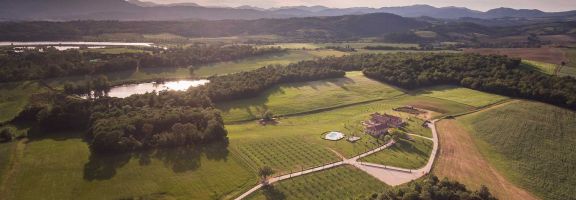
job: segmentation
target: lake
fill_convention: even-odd
[[[125,98],[135,94],[141,94],[150,93],[156,91],[156,92],[169,90],[178,91],[184,91],[191,87],[196,87],[204,85],[210,82],[209,80],[181,80],[177,81],[168,81],[161,83],[152,82],[146,83],[133,84],[129,84],[113,87],[108,91],[107,96],[112,97],[121,98]],[[95,95],[92,92],[91,96]],[[87,99],[87,96],[83,97]]]

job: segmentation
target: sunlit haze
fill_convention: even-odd
[[[545,1],[539,0],[465,0],[461,1],[447,0],[389,0],[385,1],[363,0],[357,0],[353,1],[347,0],[292,0],[288,1],[284,0],[221,0],[217,1],[211,0],[148,0],[157,3],[179,3],[190,2],[197,3],[204,6],[240,6],[247,5],[265,8],[287,6],[308,6],[319,5],[342,8],[347,7],[381,7],[404,6],[419,4],[425,4],[440,7],[450,6],[465,7],[472,9],[485,11],[493,8],[506,7],[521,9],[538,9],[546,11],[563,11],[576,9],[576,1],[566,0],[549,0]]]

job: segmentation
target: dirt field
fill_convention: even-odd
[[[439,178],[447,177],[467,185],[473,189],[477,189],[482,185],[486,185],[495,196],[503,200],[519,200],[517,199],[527,200],[538,199],[524,190],[517,187],[508,181],[486,161],[474,144],[473,140],[469,133],[455,120],[441,120],[437,125],[440,142],[440,153],[433,171]]]
[[[480,48],[478,49],[464,49],[464,52],[469,53],[477,53],[485,55],[489,54],[493,54],[506,55],[510,57],[519,58],[530,60],[555,64],[559,64],[563,61],[567,61],[566,55],[562,49],[554,48]]]

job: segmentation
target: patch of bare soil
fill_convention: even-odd
[[[494,195],[500,199],[507,200],[532,200],[537,198],[523,189],[516,186],[510,182],[493,167],[488,162],[481,154],[475,145],[471,136],[464,127],[454,120],[443,120],[437,123],[438,132],[439,136],[440,152],[433,170],[434,174],[441,178],[446,177],[450,179],[455,180],[467,185],[473,189],[477,189],[482,185],[486,185]]]

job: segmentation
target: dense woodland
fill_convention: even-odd
[[[413,182],[408,184],[407,186],[390,188],[370,199],[379,200],[497,200],[484,185],[477,191],[471,191],[466,188],[466,186],[456,181],[452,181],[445,179],[440,181],[436,176],[432,176],[420,182]]]
[[[59,51],[54,48],[44,48],[36,50],[26,50],[21,53],[13,53],[5,55],[0,55],[0,82],[16,81],[78,75],[98,74],[109,72],[128,70],[135,70],[138,66],[143,68],[162,67],[191,67],[192,70],[204,64],[228,61],[249,57],[281,52],[286,51],[277,47],[265,48],[257,48],[252,46],[242,45],[193,45],[193,46],[182,48],[173,48],[166,50],[154,48],[150,49],[149,53],[140,53],[108,54],[78,50],[73,50]]]

